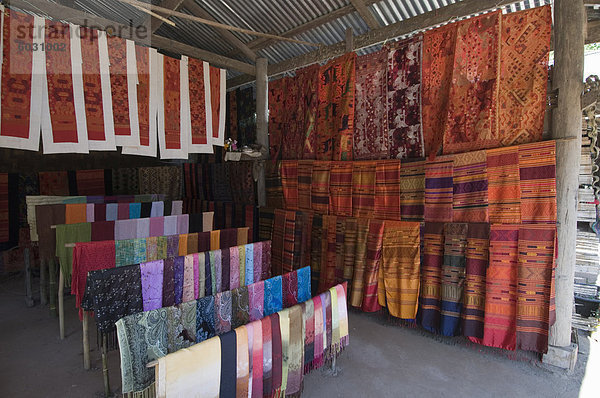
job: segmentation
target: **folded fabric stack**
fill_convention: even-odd
[[[152,387],[154,372],[146,367],[147,363],[181,349],[225,333],[248,323],[276,313],[285,308],[310,300],[310,269],[306,267],[294,272],[230,290],[226,290],[202,297],[197,300],[170,307],[154,309],[124,317],[116,323],[121,357],[123,393],[140,392]],[[302,326],[299,322],[294,332],[302,335]],[[303,357],[300,350],[297,356],[298,361]],[[297,369],[302,370],[301,361]]]
[[[159,358],[156,383],[156,395],[160,398],[170,396],[221,397],[298,397],[302,394],[303,375],[314,369],[322,367],[326,361],[336,357],[349,343],[349,334],[346,301],[346,284],[333,287],[320,295],[302,303],[203,342]]]

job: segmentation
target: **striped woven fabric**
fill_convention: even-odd
[[[298,209],[298,162],[294,160],[283,160],[281,163],[281,179],[284,198],[285,202],[285,206],[287,209],[294,210]]]
[[[267,207],[276,208],[284,208],[284,201],[281,177],[281,163],[279,162],[270,161],[265,163],[265,174],[266,200]],[[205,183],[205,187],[211,185]]]
[[[414,320],[417,313],[420,277],[420,224],[416,222],[388,221],[386,219],[383,237],[382,256],[382,270],[385,294],[385,302],[380,301],[380,305],[386,305],[391,315],[398,318]]]
[[[516,344],[517,277],[519,250],[518,245],[519,225],[506,225],[492,224],[490,230],[490,244],[489,255],[490,261],[486,277],[486,294],[483,344],[489,346],[511,350],[515,350]]]
[[[294,257],[297,253],[295,249],[296,237],[296,212],[288,210],[285,213],[285,226],[283,238],[283,248],[282,265],[283,273],[291,272],[294,268]]]
[[[447,223],[444,227],[444,256],[441,282],[442,286],[441,293],[441,306],[440,329],[441,334],[447,336],[454,336],[458,334],[462,308],[463,287],[465,279],[465,272],[468,224],[464,223]]]
[[[354,271],[354,266],[356,247],[357,239],[358,219],[349,217],[345,219],[345,231],[344,240],[343,259],[344,257],[343,266],[343,280],[351,284]]]
[[[480,343],[483,336],[484,326],[486,273],[489,262],[489,233],[490,225],[486,223],[470,223],[468,228],[467,237],[466,260],[466,273],[464,291],[462,322],[462,327],[463,335],[469,337],[472,341]]]
[[[321,261],[319,287],[319,292],[325,291],[335,285],[336,255],[336,237],[337,216],[324,215],[322,225]]]
[[[302,240],[304,228],[304,218],[302,212],[295,212],[294,235],[293,255],[292,262],[292,269],[295,270],[301,268],[301,260]]]
[[[311,194],[312,176],[313,160],[298,160],[298,208],[301,210],[311,210]]]
[[[520,181],[521,213],[521,221],[523,224],[528,223],[550,223],[554,224],[556,221],[556,179],[555,175],[556,155],[555,141],[545,141],[536,143],[522,145],[518,146]]]
[[[375,199],[376,161],[363,161],[359,162],[354,162],[353,176],[352,181],[352,199],[353,217],[373,217]]]
[[[488,185],[489,219],[490,223],[521,223],[521,218],[520,205],[519,162],[518,147],[507,147],[487,150],[487,167]]]
[[[381,261],[383,239],[384,221],[371,219],[369,222],[369,229],[367,237],[367,251],[364,278],[364,285],[362,305],[362,310],[366,312],[374,312],[380,309],[378,301],[377,290],[378,273]]]
[[[442,268],[444,252],[444,223],[424,223],[423,246],[423,259],[421,265],[421,271],[420,306],[419,313],[421,326],[425,329],[436,334],[439,331],[440,319],[441,283]]]
[[[350,302],[353,307],[361,307],[363,298],[364,280],[364,275],[366,267],[367,245],[367,241],[369,226],[369,219],[359,218],[357,222],[356,247],[355,252],[353,270],[353,275],[351,289],[351,300]]]
[[[329,214],[341,216],[352,216],[353,211],[352,204],[353,182],[353,162],[336,161],[330,163],[330,176],[329,191],[330,195],[329,210]]]
[[[311,255],[310,259],[311,273],[311,281],[312,295],[316,295],[320,279],[320,275],[322,255],[323,227],[323,216],[315,212],[312,221],[312,228],[310,236],[311,240]]]
[[[401,214],[402,220],[417,220],[422,221],[424,217],[425,191],[425,160],[413,160],[407,159],[401,161],[400,180],[400,188]]]
[[[345,217],[337,217],[336,222],[335,255],[336,253],[335,262],[335,284],[343,283],[344,265],[344,252],[345,230],[346,224]]]
[[[9,227],[9,222],[10,218],[9,211],[9,178],[8,173],[0,173],[0,242],[8,242],[10,238]]]
[[[105,195],[104,169],[96,169],[94,170],[77,170],[76,173],[77,189],[78,195]]]
[[[549,315],[554,259],[555,225],[521,225],[519,232],[519,249],[516,323],[516,345],[518,349],[535,351],[541,353],[546,353],[548,346]]]
[[[258,211],[259,211],[259,240],[263,241],[272,239],[273,228],[274,224],[274,209],[264,207],[260,207]]]
[[[376,165],[376,181],[374,211],[374,217],[389,220],[401,220],[401,192],[400,188],[401,174],[401,164],[400,160],[391,160],[389,161],[378,161]]]
[[[273,275],[282,275],[283,271],[284,238],[286,227],[286,211],[281,209],[274,209],[274,217],[272,237],[272,271]]]
[[[453,156],[441,156],[432,161],[428,161],[425,166],[425,208],[424,210],[426,222],[452,222],[453,179]]]
[[[458,154],[454,155],[453,174],[453,218],[454,222],[488,222],[488,184],[486,170],[486,151],[477,151],[463,154]]]
[[[326,161],[315,161],[313,164],[311,187],[311,204],[312,210],[321,214],[328,214],[329,206],[329,191],[330,169],[330,162]]]

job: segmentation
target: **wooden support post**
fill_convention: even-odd
[[[56,301],[57,297],[56,278],[56,262],[54,256],[48,260],[49,278],[49,290],[50,314],[53,316],[57,316]]]
[[[554,346],[566,347],[571,345],[571,323],[574,295],[574,277],[577,218],[578,177],[581,153],[582,119],[580,100],[583,89],[584,42],[586,25],[586,15],[583,1],[554,0],[554,21],[555,65],[553,75],[553,88],[558,90],[558,105],[553,111],[551,137],[555,139],[570,137],[576,138],[557,142],[556,162],[558,253],[555,282],[556,298],[556,322],[550,329],[549,343]]]
[[[34,307],[34,301],[32,295],[32,281],[30,255],[30,248],[26,247],[24,250],[25,274],[25,285],[26,295],[25,302],[28,307]]]
[[[89,370],[91,366],[90,361],[90,356],[89,333],[89,315],[87,311],[83,311],[82,333],[83,335],[83,353],[84,369]]]
[[[62,341],[65,337],[64,326],[64,279],[63,274],[61,269],[59,273],[58,296],[58,302],[59,324],[59,332],[60,338]]]
[[[345,32],[345,40],[346,52],[352,52],[354,49],[354,37],[352,28],[347,28]]]
[[[267,157],[268,159],[269,148],[268,125],[268,82],[267,71],[268,63],[266,58],[258,58],[256,61],[256,88],[257,92],[256,96],[257,132],[257,143],[263,146],[267,151]],[[261,163],[257,184],[258,202],[259,206],[266,206],[266,192],[265,175],[264,162]]]
[[[105,397],[109,398],[111,394],[110,391],[109,377],[108,368],[108,362],[107,355],[108,349],[107,338],[107,334],[103,332],[102,339],[102,361],[103,377],[104,385]]]
[[[48,265],[47,261],[42,259],[40,262],[40,305],[48,305],[48,288],[47,290],[48,285],[47,281],[48,277]]]

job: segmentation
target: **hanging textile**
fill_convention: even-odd
[[[452,211],[453,195],[453,156],[437,157],[434,161],[428,161],[425,166],[425,221],[430,222],[451,222],[453,217]]]
[[[490,223],[521,223],[521,194],[519,170],[519,152],[518,147],[507,147],[487,150],[487,162],[489,217]]]
[[[423,38],[422,81],[422,118],[425,152],[427,156],[434,157],[439,154],[442,146],[450,102],[449,97],[452,81],[452,76],[454,61],[454,52],[456,43],[457,23],[450,23],[446,25],[426,31]]]
[[[423,258],[421,262],[421,283],[419,301],[419,322],[423,328],[433,333],[438,333],[440,325],[440,310],[442,294],[441,289],[442,267],[444,259],[444,223],[430,223],[428,222],[424,224],[423,247]]]
[[[115,140],[117,145],[122,146],[139,146],[139,136],[134,135],[137,130],[131,129],[131,120],[137,106],[134,101],[130,96],[135,94],[137,81],[137,77],[134,72],[136,70],[135,45],[133,41],[123,39],[117,36],[108,36],[107,40],[110,71],[110,75],[112,106],[112,111],[114,120]]]
[[[180,60],[159,54],[159,90],[161,93],[159,100],[158,121],[158,140],[161,159],[188,159],[187,146],[189,142],[189,102],[182,94],[189,83],[187,79],[188,72],[187,63],[187,57]],[[184,110],[184,106],[188,107]],[[189,97],[189,90],[187,94]]]
[[[141,167],[138,169],[139,177],[139,187],[140,193],[154,193],[158,192],[165,195],[165,200],[175,200],[180,198],[181,194],[181,177],[180,168],[173,166],[164,166],[160,167]]]
[[[311,201],[312,173],[313,169],[313,161],[309,160],[298,160],[298,208],[301,210],[311,210],[312,206]]]
[[[298,198],[299,194],[298,185],[298,162],[291,160],[283,160],[281,163],[281,178],[284,198],[285,200],[285,208],[294,210],[298,208]]]
[[[116,150],[114,124],[112,110],[112,99],[111,95],[108,47],[106,32],[84,27],[79,27],[82,62],[83,83],[88,140],[88,146],[90,150]]]
[[[378,289],[377,284],[379,269],[381,262],[384,227],[384,222],[379,220],[370,220],[367,238],[367,252],[364,279],[364,285],[362,306],[362,310],[366,312],[374,312],[380,310],[377,293]]]
[[[322,250],[320,258],[321,260],[319,278],[319,286],[318,291],[325,291],[335,284],[335,274],[337,253],[336,252],[336,236],[337,216],[325,215],[322,218],[322,238],[320,244]]]
[[[236,120],[238,132],[238,147],[242,147],[244,145],[250,145],[256,142],[256,101],[254,97],[254,87],[251,86],[244,89],[236,89],[237,111],[237,120]]]
[[[227,110],[227,114],[226,118],[227,120],[226,133],[227,137],[235,141],[238,141],[238,133],[237,100],[237,94],[238,90],[226,92]]]
[[[453,221],[458,222],[488,222],[488,188],[487,165],[486,151],[476,151],[467,153],[454,155],[453,166]]]
[[[375,190],[374,213],[374,218],[389,220],[401,220],[401,162],[398,160],[392,160],[390,161],[379,161],[376,165],[376,181]]]
[[[409,320],[415,320],[417,312],[420,278],[420,224],[417,222],[385,221],[382,248],[382,260],[381,264],[384,283],[385,301],[379,301],[380,305],[387,306],[391,316]]]
[[[269,124],[269,133],[270,159],[275,161],[280,159],[283,138],[285,127],[285,107],[286,85],[289,78],[276,79],[268,84]]]
[[[320,160],[352,160],[352,147],[354,127],[355,101],[355,66],[356,54],[352,52],[335,59],[320,67],[318,92],[319,98],[317,130],[316,135],[316,158]]]
[[[516,348],[516,330],[517,294],[519,246],[519,225],[506,225],[492,224],[490,231],[489,262],[486,279],[485,314],[483,344],[489,346],[512,350]]]
[[[226,70],[217,68],[209,65],[210,90],[211,118],[212,124],[211,145],[224,146],[225,125],[226,103]]]
[[[352,281],[351,290],[351,297],[350,304],[355,307],[361,307],[363,298],[364,280],[364,276],[366,268],[367,248],[367,240],[369,228],[369,219],[361,218],[356,219],[357,225],[356,239]]]
[[[282,269],[283,273],[290,272],[294,269],[294,260],[296,253],[296,213],[293,211],[285,211],[285,226],[283,238]]]
[[[542,137],[548,82],[548,65],[550,46],[552,21],[551,5],[536,7],[529,10],[511,13],[502,16],[501,27],[499,85],[498,103],[499,133],[500,145],[506,146],[537,141],[541,141]]]
[[[404,220],[424,220],[425,193],[425,161],[421,160],[402,160],[400,170],[400,187],[401,218]]]
[[[318,106],[319,97],[318,93],[319,79],[319,64],[314,64],[296,71],[296,78],[299,89],[298,93],[299,97],[299,109],[302,116],[302,133],[304,137],[303,159],[315,159],[316,153],[316,130]]]
[[[326,161],[315,161],[313,165],[311,183],[312,183],[311,194],[311,200],[312,210],[321,214],[328,214],[329,206],[329,194],[330,172],[330,162]]]
[[[77,26],[46,20],[44,45],[50,48],[61,48],[65,51],[45,51],[46,66],[45,83],[42,93],[42,137],[44,148],[44,154],[59,153],[88,153],[88,141],[84,97],[82,73],[81,42],[77,34],[71,31],[79,28]]]
[[[546,353],[548,348],[548,333],[550,324],[551,291],[554,278],[553,272],[556,236],[556,229],[554,225],[521,225],[519,229],[519,240],[518,249],[519,253],[517,279],[516,326],[516,348],[542,353]]]
[[[41,34],[45,28],[45,18],[30,15],[11,10],[5,10],[3,6],[1,10],[2,26],[2,37],[1,92],[2,104],[0,124],[0,147],[37,151],[39,147],[42,109],[42,90],[44,86],[45,52],[39,51],[16,51],[22,46],[44,45],[43,37],[37,35],[27,35],[23,38],[23,33],[33,29]]]
[[[353,210],[352,202],[353,178],[353,162],[331,162],[330,165],[329,190],[330,195],[329,208],[329,214],[341,216],[352,216]]]
[[[485,296],[486,294],[486,273],[489,262],[489,233],[490,225],[486,223],[468,223],[465,272],[466,271],[464,290],[462,321],[462,329],[463,335],[468,337],[473,341],[480,343],[484,333]]]
[[[518,146],[520,182],[520,193],[521,221],[523,224],[536,223],[547,223],[554,224],[557,218],[556,197],[556,145],[555,141],[547,141],[543,142],[528,144]]]
[[[312,293],[316,293],[318,289],[318,285],[320,278],[322,255],[323,224],[323,216],[315,212],[312,222],[312,228],[310,236],[311,240],[311,254],[310,258],[311,274],[311,279]]]
[[[420,157],[424,156],[424,147],[421,120],[421,66],[422,36],[415,37],[398,42],[389,48],[387,64],[387,107],[389,154],[391,158],[399,159]]]
[[[374,212],[376,176],[376,161],[364,161],[360,162],[354,162],[354,165],[352,177],[352,215],[355,217],[372,217]]]
[[[8,242],[10,238],[9,218],[10,220],[9,209],[9,177],[8,173],[0,173],[0,243]]]
[[[458,334],[459,330],[459,323],[461,315],[463,303],[463,288],[465,281],[465,275],[467,240],[468,224],[464,223],[446,223],[444,227],[444,257],[442,269],[441,285],[441,306],[440,329],[441,334],[445,336],[454,336]]]
[[[135,146],[124,146],[122,150],[122,154],[128,154],[157,157],[157,125],[156,121],[158,102],[159,89],[158,84],[160,80],[158,76],[158,52],[154,49],[135,45],[135,71],[137,75],[137,82],[136,89],[130,93],[134,99],[132,102],[136,104],[132,111],[131,127],[135,134],[139,134],[139,145]]]
[[[388,52],[386,48],[376,52],[358,57],[356,61],[356,115],[353,148],[354,160],[384,159],[389,157],[387,114],[387,68]]]
[[[499,10],[457,22],[456,43],[451,87],[449,97],[448,114],[444,131],[443,149],[445,153],[455,153],[495,147],[500,145],[498,133],[498,116],[497,103],[500,47],[499,43],[501,11]]]
[[[212,140],[209,140],[207,132],[212,131],[212,113],[207,111],[211,109],[210,85],[206,83],[209,81],[209,63],[193,58],[188,58],[188,77],[189,81],[188,85],[189,95],[190,121],[191,138],[188,147],[188,152],[193,153],[213,153]]]
[[[79,195],[105,195],[104,169],[98,169],[96,170],[76,170],[77,191]]]
[[[56,172],[40,172],[38,173],[40,188],[40,195],[65,196],[69,196],[69,191],[68,176],[66,171],[58,171]]]
[[[265,163],[265,184],[267,207],[274,208],[284,208],[284,202],[280,170],[281,172],[281,163],[279,162],[269,161]]]
[[[286,83],[285,102],[285,136],[282,140],[282,159],[301,159],[304,145],[303,119],[299,105],[298,90],[299,92],[298,80],[295,78],[288,78]]]

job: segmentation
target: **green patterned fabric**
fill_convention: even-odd
[[[64,281],[66,287],[70,286],[71,282],[72,264],[73,248],[69,247],[65,247],[66,244],[80,242],[89,242],[91,239],[91,223],[79,223],[77,224],[62,224],[56,226],[56,255],[59,259],[61,269]]]

